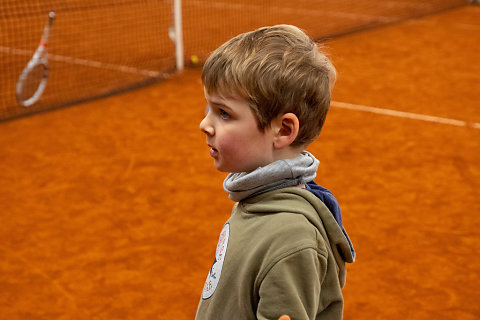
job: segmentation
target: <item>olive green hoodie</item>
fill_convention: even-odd
[[[348,241],[338,224],[323,202],[312,193],[299,187],[289,187],[268,192],[243,200],[235,205],[231,216],[222,230],[216,252],[215,261],[205,283],[203,294],[197,310],[196,320],[218,319],[231,320],[267,319],[276,320],[283,314],[288,314],[292,320],[315,319],[342,319],[343,303],[342,289],[345,284],[346,273],[345,262],[353,262],[354,258]]]

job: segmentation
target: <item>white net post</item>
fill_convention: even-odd
[[[173,10],[174,16],[174,38],[175,46],[176,64],[177,72],[181,72],[184,68],[184,54],[183,43],[182,20],[182,7],[181,0],[174,0],[174,6]]]

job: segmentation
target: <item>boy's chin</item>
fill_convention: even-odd
[[[232,171],[230,170],[229,169],[229,168],[225,166],[221,163],[219,163],[216,159],[214,162],[214,165],[216,169],[217,170],[221,172],[226,172],[228,173]]]
[[[243,171],[237,168],[235,168],[228,166],[223,165],[219,163],[218,165],[216,162],[214,164],[216,169],[220,172],[231,173],[236,173],[243,172]]]
[[[257,166],[248,166],[230,165],[227,163],[222,162],[217,159],[214,160],[214,165],[217,170],[221,172],[232,173],[240,173],[244,172],[249,173],[257,169],[259,167]]]

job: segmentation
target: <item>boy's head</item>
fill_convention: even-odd
[[[256,118],[259,129],[263,131],[270,126],[273,119],[282,114],[293,113],[299,119],[299,129],[297,137],[292,143],[292,147],[306,146],[318,136],[324,123],[330,102],[330,94],[336,79],[336,72],[330,61],[324,54],[320,53],[316,44],[302,31],[296,27],[288,25],[278,25],[258,29],[254,31],[238,35],[222,45],[212,53],[205,63],[202,74],[202,79],[206,92],[238,96],[246,100]]]

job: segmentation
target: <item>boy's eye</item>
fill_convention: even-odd
[[[222,119],[229,119],[230,117],[230,116],[227,112],[222,109],[219,109],[219,114]]]

